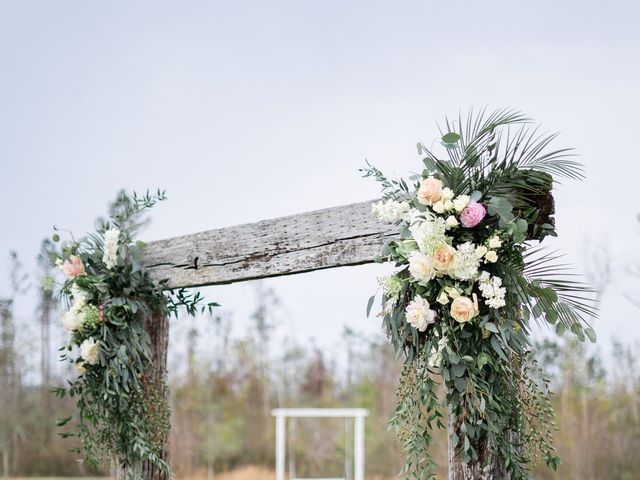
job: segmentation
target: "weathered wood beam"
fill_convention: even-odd
[[[191,287],[221,284],[286,275],[336,267],[364,264],[373,262],[385,240],[399,235],[397,227],[378,221],[371,213],[371,201],[363,202],[247,224],[224,228],[152,242],[147,247],[143,260],[143,265],[155,280],[168,279],[168,288]]]

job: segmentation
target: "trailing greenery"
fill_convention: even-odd
[[[148,193],[143,196],[120,194],[112,206],[109,218],[101,221],[97,231],[79,240],[72,239],[60,243],[53,259],[66,276],[59,290],[70,308],[63,316],[63,325],[70,335],[69,341],[61,349],[61,360],[71,362],[79,375],[65,387],[55,389],[55,394],[60,397],[67,395],[76,399],[77,415],[60,420],[57,425],[63,426],[75,418],[73,430],[62,433],[63,437],[75,437],[78,442],[75,449],[90,467],[115,460],[124,468],[130,478],[140,478],[140,466],[145,460],[170,475],[170,467],[165,460],[164,451],[169,430],[170,414],[163,371],[156,371],[149,332],[154,318],[175,314],[183,307],[190,315],[215,307],[215,303],[204,304],[202,296],[182,290],[164,292],[165,281],[155,283],[140,265],[145,243],[135,240],[135,234],[144,221],[143,215],[158,202],[166,199],[164,192],[159,191],[153,195]],[[57,244],[61,237],[56,233],[53,239]]]
[[[484,110],[453,121],[447,120],[441,134],[442,155],[418,143],[425,167],[422,174],[407,180],[391,180],[369,163],[362,173],[382,184],[383,200],[372,207],[379,219],[399,225],[401,238],[385,244],[380,260],[394,262],[398,270],[380,280],[383,291],[383,324],[397,353],[405,356],[406,362],[398,390],[398,407],[391,423],[399,432],[408,458],[401,473],[407,478],[433,478],[435,470],[429,451],[432,428],[443,427],[441,407],[434,396],[438,374],[445,386],[450,440],[460,461],[470,467],[495,468],[497,474],[514,480],[529,478],[530,466],[543,459],[553,470],[560,464],[552,443],[553,413],[550,406],[548,383],[531,357],[530,332],[531,320],[547,322],[560,334],[569,329],[581,340],[595,341],[595,333],[586,321],[597,315],[590,288],[575,279],[565,265],[558,263],[559,255],[538,246],[547,236],[556,234],[553,216],[552,176],[582,179],[582,167],[571,158],[570,149],[549,150],[555,135],[540,134],[523,114],[509,109],[488,113]],[[370,298],[368,311],[375,300]]]

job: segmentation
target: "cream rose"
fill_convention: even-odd
[[[430,305],[428,301],[422,297],[416,296],[408,305],[405,311],[407,322],[419,331],[423,332],[427,329],[428,325],[435,322],[436,312],[430,308]]]
[[[445,290],[448,295],[453,299],[460,297],[460,294],[456,287],[445,287]]]
[[[442,272],[447,270],[451,266],[456,250],[451,246],[447,244],[444,244],[439,246],[434,250],[432,255],[433,265],[435,269]]]
[[[442,200],[446,201],[444,202],[452,200],[454,196],[454,193],[450,188],[446,187],[442,190]]]
[[[431,280],[435,277],[435,271],[432,260],[428,255],[420,252],[412,252],[409,257],[409,273],[418,281],[423,282],[427,282]]]
[[[446,200],[444,203],[444,207],[446,211],[450,211],[456,209],[452,200]]]
[[[461,296],[454,299],[451,305],[450,310],[451,316],[457,321],[461,323],[469,322],[471,320],[476,316],[478,312],[477,305],[468,297]]]
[[[502,244],[502,243],[498,236],[493,236],[489,239],[488,244],[489,248],[494,249],[500,248]]]
[[[475,250],[476,257],[479,259],[481,259],[488,251],[487,247],[483,246],[478,246]]]
[[[436,300],[439,303],[443,305],[446,305],[448,302],[449,304],[449,298],[445,291],[442,291]]]
[[[487,252],[484,257],[488,262],[494,263],[498,260],[498,256],[496,252],[492,250],[491,250]]]
[[[441,181],[432,177],[426,178],[428,179],[423,179],[417,193],[417,198],[420,203],[426,205],[431,205],[439,201],[442,197],[443,189],[443,185]]]
[[[445,209],[444,203],[441,200],[436,202],[432,205],[433,212],[434,211],[439,214],[440,214],[444,213]]]
[[[470,197],[467,195],[460,195],[453,200],[454,207],[457,212],[460,212],[466,207],[470,200]]]
[[[451,215],[448,218],[447,216],[446,223],[447,227],[451,228],[455,227],[459,225],[459,223],[455,216]]]

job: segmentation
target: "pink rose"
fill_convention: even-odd
[[[426,205],[431,205],[437,202],[442,198],[443,190],[443,184],[441,180],[436,179],[432,177],[426,178],[428,179],[423,179],[417,193],[417,198],[420,203]]]
[[[82,259],[78,256],[71,256],[69,260],[65,261],[60,267],[63,272],[68,278],[72,279],[86,274],[84,264],[83,266]]]
[[[486,211],[483,205],[474,201],[470,201],[460,214],[460,218],[462,226],[466,228],[472,228],[479,224],[482,221],[486,214]]]

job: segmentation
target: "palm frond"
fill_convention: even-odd
[[[570,158],[575,157],[571,148],[566,148],[554,150],[548,150],[549,146],[558,137],[557,133],[549,134],[540,132],[540,126],[531,127],[524,124],[514,132],[507,128],[505,142],[502,143],[503,135],[498,136],[497,146],[503,157],[505,165],[513,165],[521,169],[538,170],[554,176],[559,176],[577,180],[584,179],[583,166],[578,162]]]
[[[557,315],[557,321],[575,333],[583,328],[590,329],[590,321],[598,316],[598,303],[595,297],[595,290],[582,281],[577,273],[568,264],[559,262],[564,256],[556,251],[552,251],[542,246],[535,246],[530,248],[522,255],[525,263],[522,278],[527,284],[526,288],[530,296],[535,298],[540,307],[532,309],[532,313],[542,316],[551,314],[553,323],[553,316]]]

